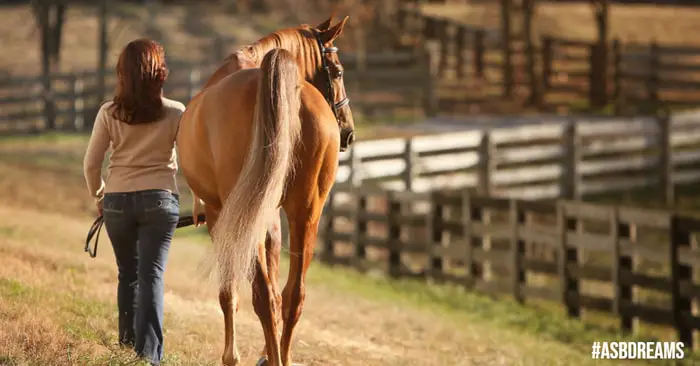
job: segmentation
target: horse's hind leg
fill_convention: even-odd
[[[230,283],[221,286],[219,293],[219,301],[224,318],[224,326],[225,332],[224,349],[222,357],[222,363],[226,366],[234,366],[239,364],[240,359],[235,340],[235,314],[238,310],[238,300],[237,295]],[[219,211],[213,209],[209,206],[205,206],[205,210],[206,220],[209,232],[211,233],[219,215]]]
[[[239,300],[235,291],[230,284],[221,287],[219,294],[219,301],[224,316],[225,340],[224,351],[222,357],[222,363],[226,366],[234,366],[239,364],[240,358],[235,339],[235,315],[238,310]]]
[[[268,275],[266,248],[265,243],[260,243],[258,247],[258,254],[255,266],[255,276],[253,282],[253,289],[252,293],[254,309],[260,320],[264,332],[267,360],[265,364],[273,366],[282,366],[279,343],[277,336],[276,304],[277,300],[273,291],[270,279]],[[264,363],[260,360],[259,365]]]
[[[281,219],[279,214],[271,223],[267,233],[265,241],[267,272],[274,301],[273,314],[278,331],[280,328],[282,299],[279,286],[279,263],[282,243],[281,226]],[[265,345],[260,353],[264,358],[267,354],[267,349]]]
[[[291,366],[291,344],[295,327],[301,316],[305,295],[305,276],[312,259],[316,240],[320,212],[320,208],[306,214],[290,216],[290,263],[288,279],[283,292],[283,312],[284,324],[281,341],[283,365]]]

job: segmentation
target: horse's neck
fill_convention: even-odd
[[[290,43],[279,40],[267,39],[269,40],[262,40],[251,46],[245,46],[228,56],[225,61],[212,75],[207,82],[202,88],[202,90],[217,83],[230,74],[242,69],[259,67],[265,54],[271,50],[277,48],[284,48],[291,52],[297,60],[303,76],[307,81],[311,81],[314,76],[316,68],[314,63],[314,59],[311,53],[314,48],[304,42],[303,39],[295,40],[297,44]]]

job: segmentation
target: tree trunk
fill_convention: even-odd
[[[51,56],[54,70],[60,70],[60,52],[62,41],[63,28],[65,17],[66,5],[63,3],[58,3],[53,6],[55,17],[55,22],[52,27],[51,32]]]
[[[530,92],[528,104],[538,107],[541,107],[543,102],[542,87],[536,71],[535,50],[533,36],[533,22],[536,11],[536,0],[524,0],[523,6],[524,14],[523,26],[524,30],[524,38],[526,46],[526,56],[527,70],[530,83]]]
[[[33,8],[40,34],[40,45],[43,93],[45,128],[51,130],[55,128],[55,107],[53,99],[52,80],[53,73],[52,66],[52,51],[55,47],[52,45],[53,41],[50,18],[50,5],[43,2],[34,2]]]
[[[609,14],[609,0],[591,0],[598,36],[597,43],[593,51],[591,76],[591,106],[595,108],[600,108],[605,106],[608,102],[607,94],[608,62]]]
[[[106,80],[108,57],[109,44],[108,33],[109,9],[108,6],[110,0],[101,0],[99,7],[99,44],[98,67],[98,105],[105,101],[106,93]]]
[[[503,97],[510,98],[513,93],[513,83],[514,85],[512,58],[512,47],[511,42],[512,38],[511,21],[512,0],[500,0],[501,8],[502,36],[501,45],[502,43],[503,61]]]

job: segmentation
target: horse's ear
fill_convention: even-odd
[[[335,15],[335,12],[333,12],[328,19],[320,24],[316,27],[318,30],[322,32],[328,30]]]
[[[321,41],[325,44],[326,43],[330,43],[334,41],[342,32],[345,25],[349,17],[345,15],[344,19],[331,28],[323,32],[320,36]]]

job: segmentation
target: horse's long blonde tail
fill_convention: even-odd
[[[254,261],[257,254],[257,245],[264,240],[270,220],[279,213],[279,208],[287,180],[293,169],[293,151],[299,139],[301,127],[299,119],[301,82],[297,65],[291,53],[283,49],[273,49],[264,56],[260,68],[260,74],[251,140],[249,151],[236,185],[225,200],[220,215],[212,232],[214,251],[219,269],[220,282],[221,286],[234,285],[245,277],[249,282],[252,278]]]

